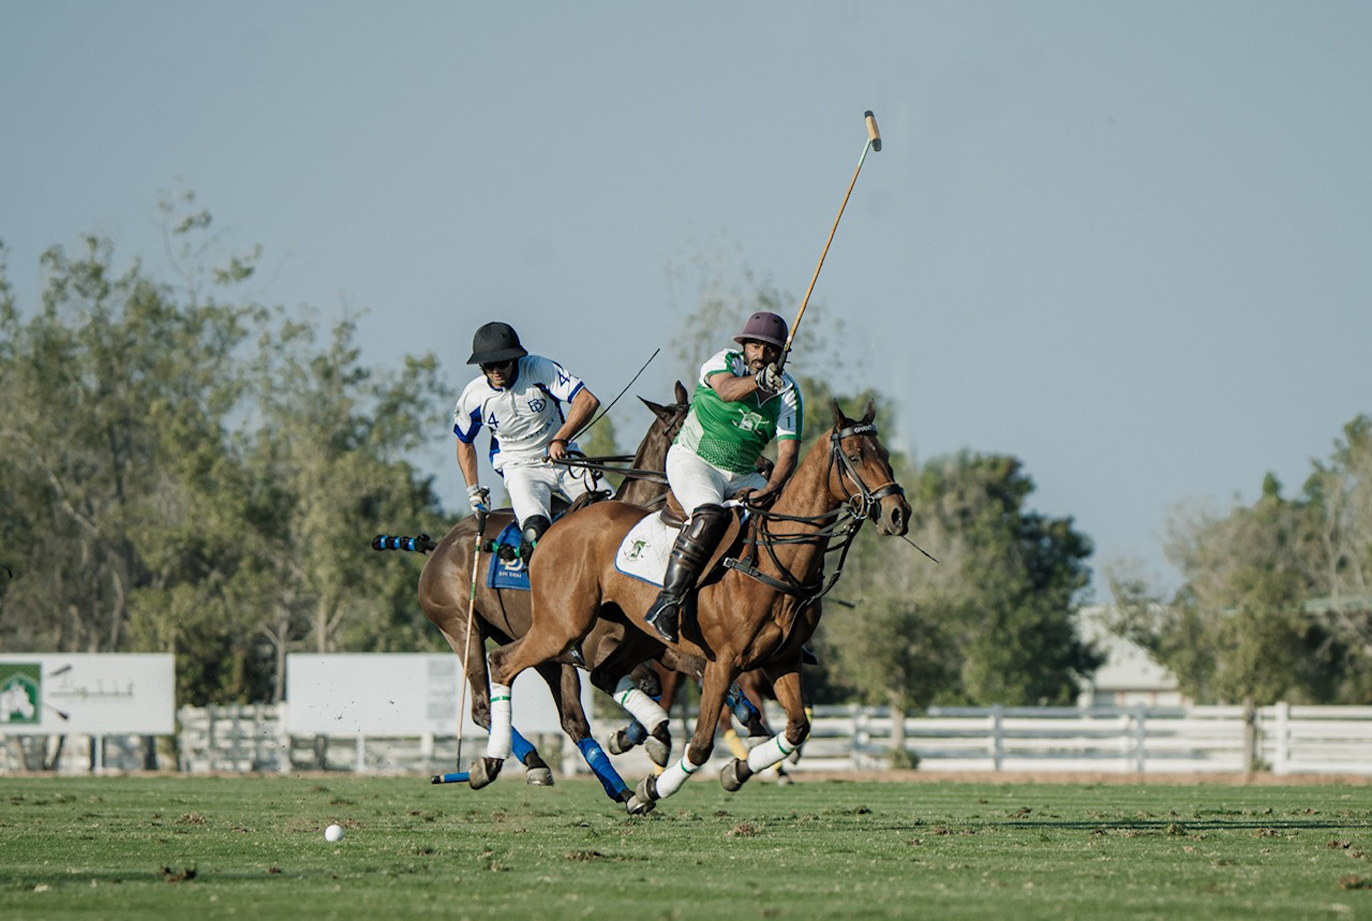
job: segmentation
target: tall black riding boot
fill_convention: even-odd
[[[676,642],[681,611],[691,589],[727,527],[729,512],[720,505],[708,504],[697,508],[678,536],[669,557],[662,590],[645,616],[645,621],[667,642]]]

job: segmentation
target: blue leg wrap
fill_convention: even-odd
[[[622,795],[629,792],[627,785],[613,767],[607,755],[594,739],[589,737],[579,741],[577,745],[588,765],[601,783],[607,796],[619,802]]]
[[[630,747],[641,744],[646,740],[648,733],[645,727],[638,720],[634,719],[624,728],[624,736]]]
[[[729,706],[734,716],[740,723],[747,724],[753,716],[761,717],[758,709],[745,697],[736,683],[730,685],[726,695],[726,702]]]
[[[527,755],[536,751],[535,747],[530,743],[511,725],[512,743],[512,751],[514,755],[522,763]]]

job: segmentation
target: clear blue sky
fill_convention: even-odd
[[[854,324],[866,382],[900,400],[887,429],[921,461],[965,448],[1018,455],[1037,484],[1033,508],[1071,517],[1097,542],[1096,564],[1132,557],[1168,581],[1159,546],[1169,512],[1180,502],[1252,501],[1269,469],[1293,492],[1354,414],[1372,409],[1372,5],[1365,2],[740,2],[418,3],[0,0],[0,228],[20,306],[36,304],[41,250],[95,231],[160,272],[159,193],[191,189],[236,246],[265,246],[256,296],[271,303],[316,305],[328,316],[364,308],[363,341],[374,364],[435,348],[458,385],[474,327],[496,317],[515,323],[531,349],[565,361],[607,399],[678,332],[692,293],[671,270],[702,255],[769,281],[799,304],[865,140],[861,112],[875,109],[886,144],[866,162],[809,308]],[[462,502],[448,430],[437,430],[431,458],[448,506]],[[681,368],[660,357],[632,392],[664,398]],[[648,414],[627,399],[614,414],[623,435],[647,426]],[[796,353],[796,371],[824,376],[825,355]]]

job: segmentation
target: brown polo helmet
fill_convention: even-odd
[[[750,341],[756,341],[784,348],[788,333],[787,322],[781,317],[768,311],[759,311],[750,316],[740,334],[734,337],[734,341],[740,344]]]

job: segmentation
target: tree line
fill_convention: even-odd
[[[1227,511],[1179,509],[1170,520],[1164,551],[1183,576],[1181,588],[1169,597],[1137,573],[1120,567],[1109,574],[1114,595],[1121,601],[1113,628],[1143,647],[1177,676],[1181,689],[1195,700],[1267,705],[1282,700],[1294,703],[1372,704],[1372,417],[1360,414],[1346,424],[1328,457],[1314,459],[1300,493],[1287,499],[1274,475],[1266,475],[1259,498],[1251,505],[1240,504]]]
[[[413,598],[417,565],[378,565],[367,541],[398,523],[444,521],[429,475],[408,460],[442,422],[452,398],[433,355],[406,358],[399,368],[380,370],[363,364],[350,318],[325,327],[314,316],[265,307],[235,296],[256,268],[256,253],[219,258],[209,214],[165,203],[177,269],[175,284],[153,278],[138,262],[120,271],[109,240],[87,236],[73,253],[54,246],[41,257],[45,278],[40,305],[21,312],[0,260],[0,446],[0,555],[13,576],[0,583],[0,647],[8,651],[175,652],[179,703],[277,701],[283,694],[285,654],[290,651],[439,649],[440,644]]]

